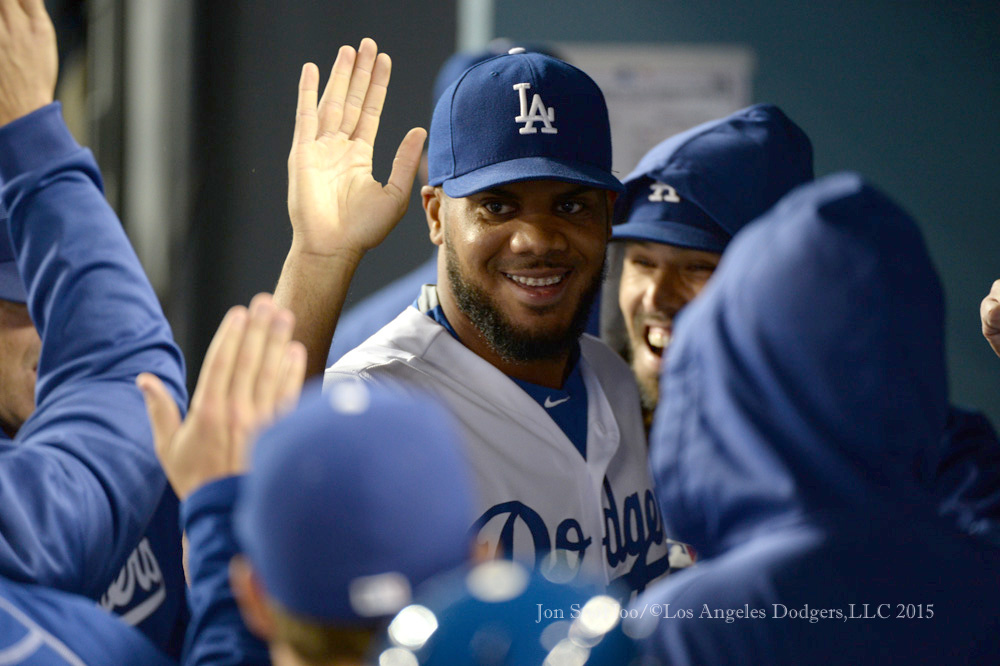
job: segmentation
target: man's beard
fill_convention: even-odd
[[[657,379],[651,383],[647,380],[639,380],[637,375],[637,384],[639,388],[641,403],[643,410],[647,412],[653,412],[658,404],[659,394],[659,383]],[[635,370],[633,366],[633,374],[635,374]]]
[[[651,416],[657,405],[659,396],[659,372],[655,380],[651,381],[647,378],[641,377],[639,372],[635,365],[634,361],[633,344],[631,336],[628,336],[622,355],[630,367],[636,380],[640,395],[640,400],[644,415]],[[660,371],[662,372],[662,361]]]
[[[585,331],[591,309],[603,282],[605,265],[595,274],[595,278],[582,295],[571,320],[564,329],[543,333],[533,333],[514,324],[488,294],[462,274],[456,253],[446,238],[445,243],[447,272],[450,287],[460,311],[465,315],[480,333],[493,351],[507,362],[527,362],[556,359],[565,354]]]

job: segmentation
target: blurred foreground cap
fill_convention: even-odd
[[[357,381],[338,381],[324,391],[304,399],[298,408],[266,431],[253,448],[251,469],[243,483],[236,510],[235,525],[240,544],[271,597],[290,611],[323,621],[353,621],[391,615],[409,602],[412,587],[430,576],[463,563],[469,558],[473,502],[457,429],[449,412],[428,396],[417,397]]]

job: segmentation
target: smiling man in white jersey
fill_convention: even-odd
[[[558,565],[563,577],[596,578],[626,596],[671,570],[671,551],[676,565],[690,562],[685,547],[669,542],[663,532],[647,466],[638,392],[627,366],[606,345],[582,333],[591,303],[600,286],[614,200],[623,187],[611,172],[610,133],[603,94],[585,73],[553,57],[516,50],[470,67],[441,97],[432,120],[429,145],[429,184],[421,192],[431,240],[439,246],[438,286],[415,294],[413,306],[326,372],[328,380],[352,376],[365,381],[430,388],[444,398],[462,425],[480,499],[472,530],[492,554],[520,559],[545,568]],[[315,342],[321,288],[302,279],[303,254],[294,245],[276,296],[298,314],[297,336],[322,355],[326,348]],[[338,191],[338,212],[356,210],[375,227],[382,217],[359,196],[350,200],[348,171],[322,182]],[[298,237],[309,202],[303,188],[290,192],[290,208]]]

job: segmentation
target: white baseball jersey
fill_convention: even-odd
[[[618,355],[597,339],[585,334],[580,340],[580,366],[588,397],[586,460],[542,406],[505,374],[464,346],[425,312],[437,305],[434,286],[425,286],[417,307],[408,307],[403,313],[326,371],[325,383],[351,377],[369,381],[416,385],[439,394],[464,428],[467,451],[480,498],[474,529],[480,542],[520,560],[547,567],[550,550],[560,555],[558,562],[584,578],[639,591],[670,570],[671,543],[665,537],[646,459],[647,452],[638,394],[631,372]],[[685,565],[687,551],[676,543],[675,563]]]

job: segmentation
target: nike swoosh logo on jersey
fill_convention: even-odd
[[[544,402],[544,407],[547,409],[554,407],[567,401],[570,399],[570,395],[561,399],[554,401],[551,398],[551,396],[547,396]]]

